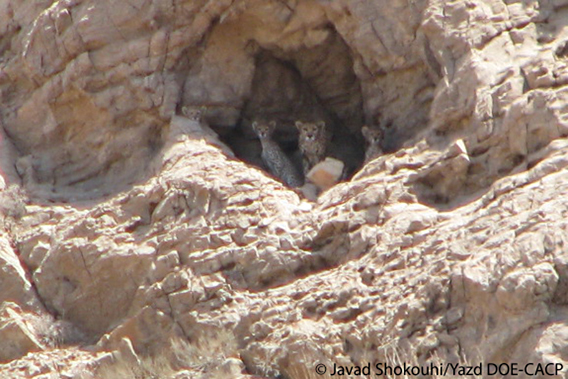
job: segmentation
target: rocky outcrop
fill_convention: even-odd
[[[5,235],[0,236],[0,258],[2,270],[0,272],[0,283],[3,289],[0,297],[1,303],[12,301],[30,310],[37,310],[41,309],[41,304],[34,291],[32,284],[19,259]]]
[[[44,361],[58,355],[68,378],[94,377],[122,361],[157,375],[143,357],[162,355],[170,371],[205,377],[217,370],[227,377],[256,376],[296,378],[316,377],[315,365],[418,364],[554,363],[568,368],[566,350],[567,225],[568,165],[566,7],[563,1],[518,3],[487,0],[469,2],[419,1],[382,4],[372,1],[199,1],[118,3],[84,1],[20,2],[6,0],[1,4],[0,115],[4,131],[2,143],[2,199],[0,347],[0,373],[13,377],[36,377],[63,369]],[[310,111],[332,124],[334,148],[345,151],[347,162],[363,162],[364,144],[360,131],[363,123],[386,125],[384,155],[370,161],[351,178],[328,189],[314,201],[270,177],[258,164],[261,150],[250,128],[251,117],[262,111],[280,120],[276,138],[292,159],[297,153],[293,121]],[[181,115],[183,107],[205,107],[202,122]],[[23,373],[20,367],[39,367]]]

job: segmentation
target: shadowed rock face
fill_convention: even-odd
[[[1,232],[0,239],[0,349],[6,362],[33,350],[53,349],[48,359],[60,359],[71,378],[74,362],[89,363],[159,352],[174,338],[212,354],[205,341],[222,341],[224,358],[198,367],[227,367],[257,375],[306,378],[316,363],[334,364],[461,362],[561,363],[568,367],[566,318],[568,187],[567,55],[568,9],[562,1],[522,3],[482,0],[476,2],[414,1],[207,1],[119,3],[84,0],[75,2],[0,1],[0,119],[2,126],[0,201]],[[386,125],[382,155],[368,162],[350,180],[330,188],[312,202],[247,163],[258,163],[261,152],[249,126],[254,117],[277,118],[277,143],[293,157],[296,151],[295,119],[314,117],[331,125],[333,148],[360,165],[365,154],[361,125]],[[0,366],[0,376],[18,377],[22,367],[43,367],[25,377],[60,371],[45,363],[47,355],[36,353]],[[180,110],[203,107],[203,118],[189,119]],[[92,344],[92,353],[73,351],[77,343]]]

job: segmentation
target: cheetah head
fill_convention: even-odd
[[[375,127],[363,126],[361,130],[362,133],[366,141],[371,145],[379,145],[381,142],[383,138],[383,132],[381,128]]]
[[[319,121],[315,123],[310,122],[306,122],[296,121],[295,125],[298,130],[300,134],[300,138],[301,138],[309,142],[315,142],[318,138],[322,134],[325,127],[325,121]]]
[[[182,114],[191,120],[196,121],[201,121],[202,118],[205,112],[205,108],[201,107],[197,108],[197,107],[184,106],[183,108],[182,106]]]
[[[269,122],[261,122],[255,121],[252,123],[252,127],[255,132],[260,139],[264,139],[269,138],[272,134],[276,126],[276,122],[273,120]]]

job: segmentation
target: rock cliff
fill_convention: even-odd
[[[566,377],[568,361],[568,1],[316,0],[162,0],[115,2],[103,0],[0,0],[0,209],[0,377],[15,378],[263,377],[292,379],[330,377],[335,368],[402,366],[482,366],[485,377],[492,363],[529,369],[515,377],[529,377],[539,366],[548,368],[535,377]],[[293,121],[316,116],[327,121],[334,135],[333,145],[358,172],[311,200],[274,179],[263,168],[251,123],[256,116],[279,119],[278,141],[293,159],[298,149]],[[361,127],[367,124],[385,125],[384,155],[363,165],[364,149]],[[183,116],[183,107],[204,109],[201,122]],[[433,376],[466,377],[460,373]]]

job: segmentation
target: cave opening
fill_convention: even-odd
[[[276,121],[276,128],[273,138],[300,172],[302,171],[302,155],[298,145],[299,132],[294,123],[324,121],[329,138],[326,155],[343,161],[345,168],[345,177],[349,177],[362,166],[364,158],[364,141],[361,134],[361,128],[364,123],[363,99],[359,80],[354,71],[352,55],[349,48],[332,26],[327,26],[325,30],[323,41],[316,46],[305,47],[289,50],[276,46],[263,46],[255,40],[248,41],[247,47],[253,56],[254,71],[236,123],[232,128],[211,126],[219,133],[222,140],[234,151],[236,156],[245,162],[268,170],[261,157],[262,147],[259,139],[252,127],[254,120]]]
[[[324,13],[315,21],[309,24],[289,10],[283,9],[283,14],[274,19],[258,7],[216,23],[205,38],[184,82],[179,106],[206,106],[205,121],[233,151],[240,160],[270,172],[263,160],[261,142],[252,127],[254,120],[275,121],[274,140],[298,169],[302,167],[302,153],[299,148],[299,133],[294,123],[325,121],[330,137],[326,156],[342,160],[345,167],[341,180],[347,180],[369,160],[365,155],[369,138],[362,133],[364,125],[381,126],[383,134],[380,138],[380,154],[390,153],[416,141],[429,123],[429,114],[436,81],[435,75],[423,59],[420,42],[406,50],[392,47],[375,56],[343,35]],[[303,20],[295,24],[295,17]]]

